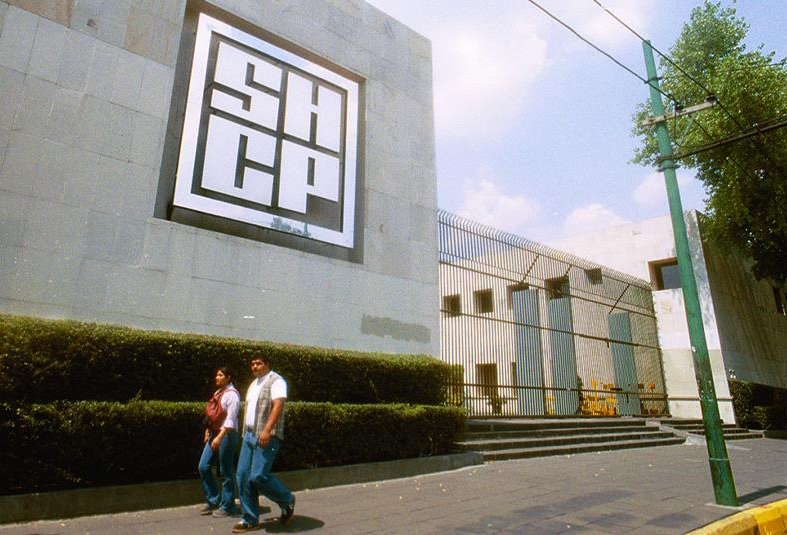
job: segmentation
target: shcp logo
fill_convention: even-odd
[[[199,21],[188,93],[173,204],[179,207],[294,234],[349,248],[353,248],[358,107],[358,84],[333,71],[203,14]]]

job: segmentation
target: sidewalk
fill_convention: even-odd
[[[423,476],[298,492],[298,505],[292,522],[284,528],[275,519],[280,512],[266,501],[262,517],[268,533],[295,533],[315,531],[320,533],[461,534],[492,533],[544,534],[565,533],[617,533],[680,534],[731,514],[737,509],[715,506],[705,445],[682,445],[501,462]],[[176,534],[229,533],[236,519],[216,519],[198,516],[199,505],[159,510],[0,526],[0,535],[105,534]],[[740,503],[746,507],[787,498],[787,440],[758,439],[727,442]]]

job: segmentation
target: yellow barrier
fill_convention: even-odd
[[[785,499],[740,512],[688,533],[685,535],[782,535],[787,534],[787,499]]]

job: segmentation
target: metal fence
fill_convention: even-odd
[[[450,403],[465,407],[472,416],[564,416],[661,415],[667,412],[662,365],[650,287],[646,282],[568,254],[442,211],[438,212],[441,301],[441,358],[455,367],[449,387]]]

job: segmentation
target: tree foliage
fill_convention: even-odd
[[[762,45],[749,51],[743,41],[748,31],[748,24],[736,15],[736,10],[706,0],[705,4],[693,10],[679,37],[668,53],[670,61],[662,57],[660,61],[660,88],[684,107],[701,103],[712,93],[721,104],[711,109],[669,121],[669,127],[676,154],[685,153],[717,141],[787,120],[787,67],[783,58],[778,60],[773,52],[765,52]],[[782,284],[787,280],[787,128],[782,127],[680,159],[678,164],[695,170],[706,191],[707,234],[727,251],[750,258],[755,276]],[[657,166],[659,156],[654,128],[635,126],[634,133],[642,138],[633,162]],[[645,116],[653,114],[647,101],[638,106],[634,117],[635,125],[640,125]]]

